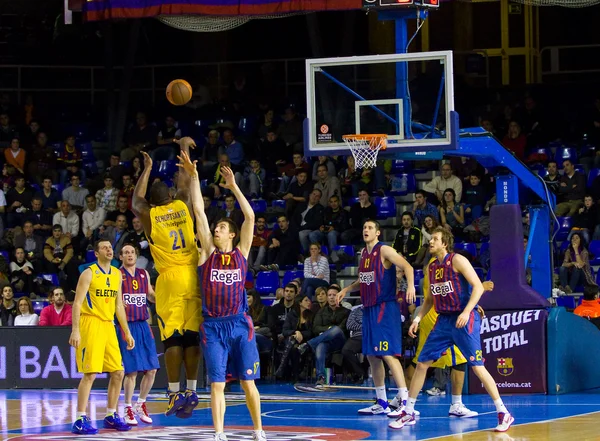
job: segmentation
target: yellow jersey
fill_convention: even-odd
[[[151,232],[149,240],[150,251],[159,274],[169,269],[184,266],[198,266],[198,249],[195,243],[195,237],[193,219],[185,203],[174,199],[170,204],[150,208]]]
[[[114,321],[116,305],[116,297],[122,282],[122,273],[115,267],[111,266],[107,274],[96,262],[89,267],[92,273],[92,278],[85,298],[81,310],[81,314],[94,316],[103,321]]]

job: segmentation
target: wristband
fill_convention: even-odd
[[[422,319],[418,316],[413,319],[413,323],[417,323],[418,324],[421,320]]]

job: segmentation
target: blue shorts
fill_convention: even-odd
[[[129,329],[135,341],[135,346],[132,350],[128,350],[122,329],[117,324],[117,337],[122,357],[125,374],[156,369],[160,368],[153,334],[149,324],[145,321],[136,321],[134,322],[128,322]]]
[[[453,314],[440,314],[419,355],[418,362],[424,362],[439,359],[446,351],[454,345],[456,345],[465,357],[469,366],[483,366],[484,362],[481,348],[480,331],[481,320],[480,316],[476,311],[472,311],[469,319],[465,327],[461,328],[456,328],[456,323],[459,313]]]
[[[227,373],[240,380],[254,380],[260,377],[260,370],[259,355],[255,338],[254,326],[251,317],[245,313],[239,315],[217,318],[205,317],[204,322],[200,327],[200,338],[208,376],[210,382],[225,382]]]
[[[362,352],[364,355],[377,356],[384,356],[389,355],[398,356],[402,356],[402,320],[399,302],[394,301],[392,302],[386,302],[373,306],[363,308],[362,335]]]

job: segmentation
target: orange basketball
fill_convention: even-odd
[[[177,79],[170,82],[167,87],[166,92],[166,96],[169,102],[174,105],[181,106],[187,104],[191,100],[192,96],[192,88],[190,84],[186,81],[182,79]]]

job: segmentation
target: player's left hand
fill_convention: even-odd
[[[485,313],[484,309],[480,306],[478,304],[477,309],[477,313],[480,315],[481,319],[485,318]]]
[[[153,161],[151,157],[146,152],[142,151],[140,153],[142,154],[144,161],[144,168],[150,170],[151,170],[153,165]]]
[[[184,137],[178,140],[176,139],[172,140],[183,148],[187,147],[188,148],[196,148],[196,145],[194,140],[190,137]]]
[[[197,176],[198,173],[196,168],[197,164],[197,160],[192,162],[187,152],[182,150],[179,155],[177,155],[178,160],[180,161],[177,166],[184,169],[190,176]]]
[[[418,322],[413,321],[410,327],[409,326],[408,334],[410,337],[415,338],[417,337],[418,326],[419,326]]]
[[[406,300],[408,304],[414,304],[416,301],[416,294],[415,287],[413,286],[409,286],[407,287],[406,296]]]
[[[470,317],[470,310],[469,312],[463,311],[458,317],[456,321],[456,328],[460,329],[461,328],[465,327]]]
[[[135,341],[131,333],[127,333],[127,334],[125,337],[125,338],[127,345],[127,350],[132,350],[135,346]]]
[[[219,185],[224,188],[231,190],[235,188],[236,185],[235,178],[233,171],[228,167],[221,167],[220,172],[223,177],[225,181],[225,183],[220,183]]]

